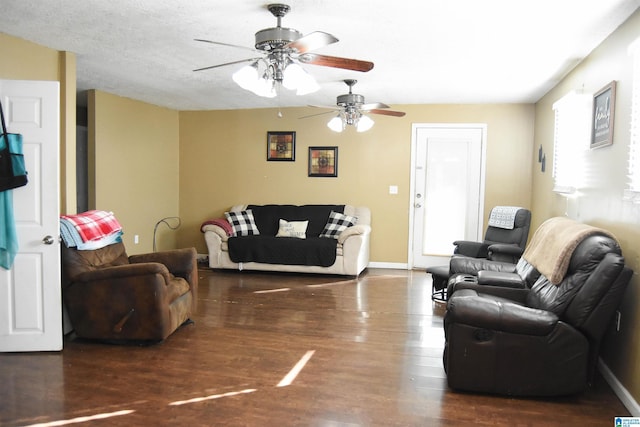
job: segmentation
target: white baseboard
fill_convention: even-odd
[[[640,417],[640,406],[638,403],[628,391],[616,377],[613,373],[603,361],[599,358],[598,366],[601,373],[616,395],[631,414],[633,417]]]
[[[371,268],[392,269],[398,269],[407,270],[408,268],[408,264],[406,263],[398,263],[378,262],[370,262],[367,266]]]

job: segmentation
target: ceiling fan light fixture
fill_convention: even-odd
[[[241,68],[232,75],[232,79],[243,89],[253,91],[257,84],[259,78],[258,71],[258,65],[257,61],[249,65],[247,65]]]
[[[341,132],[345,129],[345,125],[341,117],[338,115],[330,120],[327,124],[327,125],[332,131],[337,132]]]
[[[271,98],[276,97],[277,93],[274,80],[268,79],[267,76],[263,76],[263,77],[257,80],[255,86],[251,91],[257,95],[262,97]]]
[[[374,121],[369,117],[365,115],[362,115],[357,122],[356,127],[357,132],[364,132],[372,128],[374,124]]]
[[[292,62],[285,67],[283,74],[283,86],[288,89],[297,91],[297,95],[305,95],[319,90],[319,86],[313,77],[309,74],[299,65]]]
[[[243,67],[237,71],[232,75],[232,79],[242,88],[262,97],[272,98],[277,95],[275,88],[274,80],[269,76],[268,71],[264,71],[262,77],[260,77],[260,66],[259,61],[256,61],[251,64]]]

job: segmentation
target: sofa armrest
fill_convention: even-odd
[[[479,295],[473,291],[469,290],[452,296],[447,305],[446,323],[459,323],[478,328],[505,332],[509,333],[542,336],[550,334],[556,326],[559,320],[558,316],[551,312],[532,308],[484,295]]]
[[[367,225],[359,225],[357,224],[352,226],[348,227],[344,230],[342,232],[338,237],[338,243],[344,244],[345,240],[351,236],[358,235],[369,234],[371,230],[371,227]]]
[[[223,242],[227,242],[229,237],[226,232],[222,227],[212,224],[205,224],[201,229],[202,232],[205,233],[208,231],[210,231],[214,233],[219,236],[221,241]]]

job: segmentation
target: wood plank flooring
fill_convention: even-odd
[[[205,269],[200,270],[199,310],[192,325],[185,325],[163,342],[152,346],[121,346],[67,339],[61,353],[0,355],[0,426],[43,425],[136,426],[140,425],[227,426],[596,426],[613,425],[613,417],[630,415],[600,376],[591,390],[578,396],[548,399],[522,399],[449,391],[441,360],[444,337],[442,327],[443,303],[432,302],[430,278],[422,271],[369,269],[357,279],[333,276],[213,271]]]

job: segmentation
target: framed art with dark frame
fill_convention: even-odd
[[[267,131],[267,161],[295,161],[295,149],[296,131]]]
[[[309,147],[308,164],[308,177],[338,177],[338,147]]]
[[[616,86],[616,81],[612,81],[596,93],[593,98],[593,102],[591,132],[590,148],[599,148],[613,144],[613,139]]]

